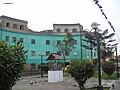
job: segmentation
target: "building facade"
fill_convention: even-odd
[[[54,41],[58,41],[63,40],[67,32],[68,32],[72,33],[73,37],[76,41],[75,47],[76,47],[69,55],[67,58],[66,62],[70,62],[72,58],[78,58],[87,59],[91,59],[91,57],[96,58],[96,52],[95,48],[92,49],[92,53],[91,55],[91,51],[82,46],[83,45],[90,46],[90,43],[85,41],[87,39],[86,36],[86,31],[83,30],[83,26],[78,23],[76,24],[53,24],[53,30],[45,30],[38,32],[32,30],[27,27],[28,22],[24,20],[17,19],[5,16],[1,16],[0,19],[0,40],[4,40],[8,42],[11,45],[13,45],[16,40],[19,40],[23,42],[24,49],[28,51],[27,53],[28,57],[26,63],[28,66],[32,65],[36,67],[36,65],[41,64],[41,60],[40,55],[43,54],[44,54],[43,58],[42,63],[47,63],[49,62],[45,59],[49,56],[50,53],[57,53],[59,52],[55,46],[54,45]]]

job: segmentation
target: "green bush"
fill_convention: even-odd
[[[98,58],[94,59],[93,60],[93,64],[96,66],[98,62],[97,59]]]
[[[115,62],[117,61],[113,58],[109,59],[109,61]]]
[[[22,49],[24,48],[20,42],[16,42],[15,45],[9,46],[11,45],[9,45],[4,41],[0,41],[0,90],[10,90],[12,87],[16,82],[21,75],[23,68],[24,70],[24,65],[26,61],[27,57],[25,54],[26,54],[26,51]]]
[[[107,61],[109,62],[104,62],[102,65],[102,70],[109,76],[111,76],[115,70],[115,66],[113,62],[111,61]]]
[[[84,89],[84,85],[87,79],[88,79],[93,76],[94,72],[94,64],[88,60],[73,59],[70,63],[68,70],[68,74],[69,72],[73,78],[74,76],[74,78],[77,82],[79,86],[80,90],[83,90]]]

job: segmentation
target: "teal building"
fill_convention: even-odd
[[[46,59],[49,55],[51,53],[56,53],[60,54],[60,53],[54,45],[54,41],[58,42],[61,40],[63,40],[67,32],[73,33],[72,34],[73,36],[76,41],[75,47],[76,47],[73,51],[69,53],[69,58],[68,56],[66,62],[70,62],[72,58],[78,58],[87,59],[96,58],[96,49],[94,48],[92,48],[92,53],[91,50],[82,46],[91,46],[89,42],[87,42],[86,33],[88,33],[87,31],[83,30],[83,26],[78,23],[76,24],[53,24],[53,30],[45,30],[38,32],[37,32],[33,30],[29,29],[27,25],[28,23],[27,21],[13,18],[6,16],[1,16],[0,19],[0,40],[4,40],[8,42],[11,45],[13,45],[16,40],[19,40],[23,42],[24,47],[28,52],[27,51],[28,58],[26,62],[26,68],[28,68],[32,65],[34,67],[41,63],[41,55],[43,55],[43,58],[42,63],[48,63],[48,61],[46,61]],[[93,34],[92,32],[91,34]]]

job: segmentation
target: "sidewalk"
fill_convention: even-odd
[[[98,85],[98,79],[96,78],[91,78],[89,79],[88,79],[85,85],[86,88],[91,88],[99,86]],[[101,84],[102,84],[103,87],[112,87],[112,85],[117,81],[115,80],[102,80]]]
[[[69,77],[65,77],[63,82],[56,83],[52,83],[48,82],[48,78],[40,78],[40,75],[36,75],[38,76],[34,76],[22,77],[13,88],[13,90],[79,90],[79,88],[77,82],[75,82],[74,78]],[[119,89],[116,89],[117,88],[117,85],[119,85],[119,88],[120,88],[120,81],[118,82],[115,80],[102,80],[102,83],[103,87],[111,87],[112,85],[112,84],[116,83],[115,87],[115,89],[111,89],[112,90],[119,90]],[[97,87],[98,85],[98,80],[95,78],[91,78],[88,80],[87,81],[85,85],[85,89],[86,88],[89,90],[89,88]],[[31,85],[30,86],[30,82],[32,79],[33,84]]]
[[[114,87],[110,89],[113,90],[120,90],[120,78],[114,83]]]

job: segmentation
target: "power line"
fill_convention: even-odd
[[[118,42],[120,42],[120,37],[115,33],[119,40]]]
[[[99,0],[93,0],[94,3],[95,1],[95,3],[99,8],[102,14],[105,18],[112,29],[114,31],[112,32],[116,32],[112,24],[108,19],[108,18],[104,12],[102,8],[104,8],[99,4]],[[120,37],[116,34],[118,33],[115,33],[117,37],[119,40],[120,43]]]

